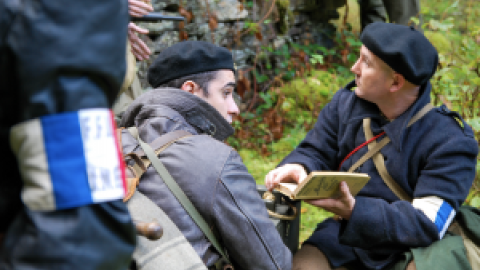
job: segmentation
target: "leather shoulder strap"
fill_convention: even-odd
[[[141,178],[151,164],[151,162],[145,154],[142,149],[136,151],[128,153],[124,155],[124,159],[126,163],[127,193],[122,201],[126,202],[133,196]],[[175,142],[179,140],[193,135],[186,131],[180,130],[167,133],[154,140],[151,144],[154,151],[157,156],[159,154]],[[135,127],[131,127],[127,129],[134,138],[138,137],[138,131]]]

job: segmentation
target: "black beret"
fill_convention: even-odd
[[[416,85],[421,85],[425,83],[432,77],[436,70],[438,63],[438,54],[435,48],[423,34],[412,27],[388,23],[376,22],[368,25],[363,31],[360,38],[365,47],[381,59],[394,70],[404,76],[406,80]]]
[[[148,70],[148,81],[152,87],[156,88],[162,84],[181,77],[214,70],[227,69],[234,71],[234,65],[232,55],[228,49],[217,46],[211,43],[200,41],[183,41],[163,50],[154,61]]]

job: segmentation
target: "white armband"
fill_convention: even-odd
[[[429,196],[427,197],[419,198],[415,198],[412,203],[414,208],[421,210],[436,226],[439,234],[439,239],[442,239],[447,229],[455,216],[456,212],[451,205],[442,199],[438,197],[434,196]]]

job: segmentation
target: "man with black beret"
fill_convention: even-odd
[[[119,124],[123,127],[137,127],[140,138],[149,143],[165,134],[180,130],[187,131],[194,135],[175,142],[158,156],[161,161],[201,215],[206,221],[226,251],[235,269],[291,269],[292,254],[284,244],[273,223],[269,219],[265,204],[256,190],[256,184],[253,178],[248,172],[237,152],[222,141],[235,132],[230,124],[233,116],[240,112],[232,96],[236,86],[234,65],[231,53],[225,48],[201,41],[183,41],[163,50],[153,63],[148,72],[148,81],[155,89],[145,93],[134,101],[125,112]],[[170,191],[154,168],[150,167],[140,180],[137,191],[143,194],[160,207],[177,226],[209,269],[221,258],[219,253]],[[124,153],[130,153],[138,148],[138,142],[125,130],[122,134],[122,142]]]
[[[438,56],[434,47],[420,32],[406,26],[378,22],[368,25],[361,36],[362,45],[359,58],[351,69],[356,79],[337,92],[329,104],[322,110],[314,127],[296,149],[285,158],[278,167],[266,176],[266,186],[271,189],[280,182],[294,181],[299,183],[311,171],[332,170],[366,173],[372,178],[355,198],[350,193],[348,187],[343,181],[340,185],[340,195],[335,198],[309,201],[307,202],[336,214],[337,218],[330,218],[320,223],[313,234],[294,257],[293,269],[388,269],[400,260],[405,252],[418,247],[426,247],[443,238],[458,209],[464,201],[475,176],[476,158],[478,147],[471,128],[455,113],[444,106],[437,108],[430,105],[431,80],[438,63]],[[459,245],[451,248],[452,252],[441,255],[455,261],[463,252],[463,245],[460,236]],[[373,151],[384,139],[387,144],[358,167],[357,163],[369,150]],[[406,261],[410,270],[420,266],[423,261],[414,261]]]

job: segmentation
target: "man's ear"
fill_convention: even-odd
[[[196,90],[196,88],[199,88],[197,84],[195,82],[188,80],[190,81],[185,81],[180,88],[181,90],[194,94]]]
[[[393,80],[392,85],[391,85],[389,90],[393,93],[399,90],[404,86],[406,81],[404,77],[400,74],[395,72],[393,75]]]

